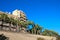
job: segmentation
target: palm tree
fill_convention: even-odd
[[[44,35],[51,36],[55,36],[55,38],[58,34],[58,33],[51,30],[45,29],[42,34]]]
[[[42,30],[43,28],[41,26],[37,25],[38,26],[37,30],[37,34],[42,34]]]
[[[27,26],[25,27],[30,27],[31,26],[33,28],[35,24],[34,23],[34,22],[27,20],[26,23]],[[29,32],[33,34],[33,29],[28,29],[28,33]]]
[[[42,33],[42,35],[48,35],[46,28]]]
[[[34,34],[36,34],[38,26],[36,24],[33,29],[34,30]]]
[[[58,35],[58,33],[52,30],[50,30],[51,36],[53,36],[57,37]]]
[[[1,29],[2,31],[3,22],[2,18],[2,14],[0,14],[0,21],[2,21],[1,25]]]
[[[16,28],[17,30],[15,31],[19,32],[20,30],[20,21],[19,20],[15,20],[16,22]]]
[[[35,25],[31,28],[33,29],[30,29],[30,32],[34,34],[42,34],[42,27],[37,24],[33,24]]]
[[[20,30],[25,32],[28,24],[26,23],[28,22],[20,21],[18,23]]]
[[[6,14],[2,13],[1,15],[0,13],[0,19],[2,22],[1,27],[1,31],[3,27],[3,22],[7,21],[8,17]]]
[[[21,31],[24,26],[24,22],[23,21],[19,21],[19,26],[20,24],[21,29]]]
[[[59,34],[56,40],[60,40],[60,36]]]
[[[42,30],[42,27],[41,27],[37,24],[36,23],[32,29],[34,34],[40,34]]]
[[[11,26],[14,20],[11,16],[9,19],[9,29],[11,32]]]

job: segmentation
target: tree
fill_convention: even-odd
[[[42,34],[42,30],[43,28],[41,26],[37,25],[38,26],[37,30],[37,34]]]
[[[9,28],[11,32],[11,26],[13,23],[14,20],[11,16],[9,19]]]
[[[2,34],[0,36],[0,40],[9,40],[9,38]]]
[[[7,15],[3,13],[1,14],[0,15],[0,20],[2,21],[1,26],[1,31],[3,27],[3,22],[5,22],[5,24],[8,20],[9,19]]]
[[[42,34],[44,35],[51,36],[55,36],[55,37],[59,34],[56,32],[51,30],[45,29]]]
[[[34,34],[41,34],[42,30],[42,27],[37,24],[35,24],[33,28],[32,27]]]
[[[17,32],[21,31],[20,30],[21,24],[20,26],[20,21],[18,20],[16,20],[16,24]]]
[[[27,29],[28,27],[32,27],[33,28],[35,24],[34,23],[34,22],[27,20],[26,23],[27,27],[26,25]],[[28,32],[33,34],[33,29],[29,29],[27,30]]]
[[[58,33],[52,30],[50,30],[51,32],[51,36],[53,36],[57,37],[58,35]]]
[[[19,21],[19,23],[21,30],[22,30],[24,26],[24,22],[23,21]]]
[[[42,34],[43,35],[48,35],[49,31],[45,29]]]
[[[56,40],[60,40],[60,35],[58,35]]]

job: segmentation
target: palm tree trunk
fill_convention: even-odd
[[[3,19],[1,25],[1,31],[3,28]]]
[[[40,33],[41,36],[42,34],[42,30],[41,29],[39,33]]]
[[[38,34],[38,29],[36,32],[37,36]]]
[[[36,29],[34,27],[34,34],[36,34]]]
[[[33,28],[32,30],[32,35],[33,33]]]
[[[19,32],[19,27],[17,22],[17,26],[16,24],[17,27],[17,30],[15,31]]]
[[[11,26],[12,22],[10,22],[9,25],[9,29],[11,32]]]
[[[38,30],[38,34],[40,35],[40,30]]]

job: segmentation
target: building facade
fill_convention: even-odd
[[[13,11],[12,14],[12,15],[16,16],[15,19],[17,19],[21,21],[25,21],[24,22],[27,20],[26,16],[23,11],[19,10],[17,10],[17,9]]]
[[[23,22],[27,21],[27,19],[25,13],[22,11],[17,9],[15,10],[10,14],[5,12],[0,11],[0,14],[3,14],[4,13],[8,15],[8,17],[11,17],[20,21],[25,21]]]

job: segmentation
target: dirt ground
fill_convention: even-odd
[[[38,37],[44,38],[46,40],[53,40],[51,39],[56,40],[56,38],[54,37],[44,36],[40,35],[36,35],[24,33],[18,33],[12,32],[0,31],[0,34],[2,34],[2,33],[8,37],[9,37],[9,40],[37,40]]]

